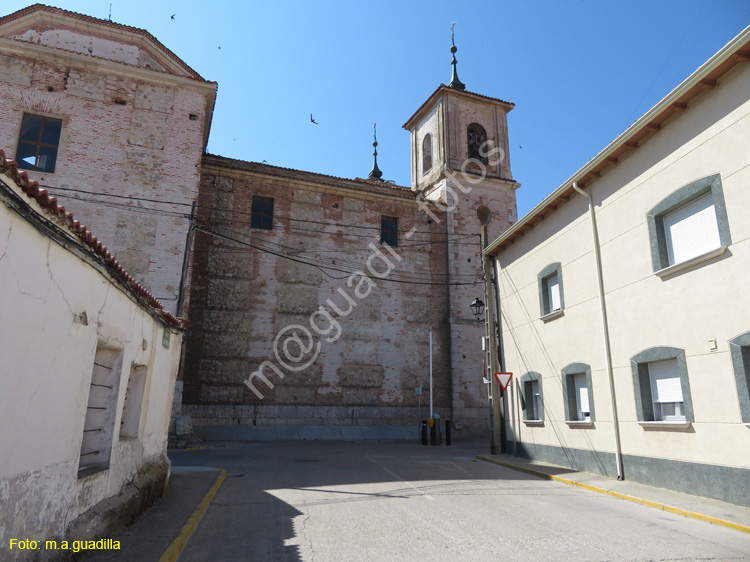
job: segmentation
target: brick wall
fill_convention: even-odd
[[[191,414],[195,424],[411,424],[417,422],[415,386],[423,386],[422,415],[427,411],[429,373],[429,332],[433,332],[434,405],[448,418],[451,406],[450,333],[446,271],[446,221],[435,222],[418,210],[410,190],[303,173],[257,165],[208,156],[204,161],[200,193],[198,227],[214,234],[197,231],[192,272],[191,321],[184,372],[183,413]],[[302,371],[284,371],[283,381],[270,370],[265,371],[276,387],[271,389],[256,381],[262,400],[243,383],[265,360],[281,366],[274,356],[274,337],[291,324],[310,326],[310,316],[322,307],[330,312],[340,327],[340,337],[331,342],[309,330],[321,343],[319,358]],[[366,269],[367,259],[374,255],[371,243],[389,257],[394,267],[384,282],[369,275],[378,286],[361,299],[355,291],[361,277],[347,284],[348,273]],[[274,198],[274,223],[272,231],[249,228],[252,195]],[[379,245],[381,214],[399,218],[399,246],[394,249],[400,261]],[[308,264],[291,261],[270,252],[329,266],[328,275]],[[386,273],[388,265],[376,259],[373,263],[378,273]],[[318,316],[318,325],[323,332],[332,325]],[[339,328],[326,335],[332,340]]]
[[[121,73],[117,65],[90,60],[84,64],[71,55],[65,64],[52,52],[48,58],[40,58],[37,51],[22,56],[16,51],[0,53],[0,145],[9,157],[14,157],[23,113],[31,113],[62,119],[63,123],[55,173],[28,172],[30,176],[48,189],[83,223],[92,229],[129,272],[161,301],[170,312],[175,312],[188,227],[190,204],[197,196],[207,97],[205,82],[201,88],[182,85],[160,72]],[[157,201],[140,201],[106,197],[102,193]],[[52,187],[88,191],[94,194],[55,191]]]

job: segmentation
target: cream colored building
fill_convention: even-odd
[[[749,27],[488,247],[500,309],[501,369],[515,373],[503,400],[507,453],[750,506],[750,294],[747,289],[750,270],[750,152],[750,31]]]
[[[62,555],[47,548],[32,552],[9,547],[9,540],[78,540],[111,535],[163,492],[168,478],[167,430],[182,341],[183,322],[164,310],[162,305],[126,272],[98,240],[12,162],[0,150],[0,318],[0,483],[0,543],[10,560],[46,559]]]

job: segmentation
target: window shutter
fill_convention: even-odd
[[[719,247],[721,242],[717,219],[712,194],[708,193],[677,210],[664,216],[663,221],[667,245],[669,265],[680,263]]]
[[[586,382],[586,374],[577,374],[574,378],[576,395],[578,402],[577,406],[579,411],[585,413],[590,412],[588,390]]]
[[[554,274],[547,279],[547,285],[549,296],[549,302],[550,310],[547,312],[552,312],[560,309],[560,289],[559,282],[557,274]]]
[[[531,415],[531,419],[537,420],[541,418],[540,414],[539,385],[538,381],[535,380],[531,382],[532,406]]]
[[[683,398],[680,375],[676,358],[667,360],[654,362],[648,364],[651,384],[652,400],[656,403],[664,403],[683,402]]]

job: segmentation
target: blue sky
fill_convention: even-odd
[[[116,0],[111,3],[112,21],[148,30],[205,78],[220,83],[208,151],[225,156],[346,177],[366,177],[372,165],[372,124],[378,123],[379,163],[385,178],[410,185],[409,135],[401,126],[441,82],[450,81],[450,24],[455,21],[459,77],[471,91],[516,103],[509,117],[510,155],[514,178],[523,185],[516,194],[521,217],[750,23],[750,3],[746,0],[661,0],[618,2],[587,0],[448,1],[312,2],[154,0]],[[52,5],[107,19],[110,1],[59,0]],[[26,6],[27,2],[4,0],[3,15]],[[310,124],[311,112],[319,124]]]

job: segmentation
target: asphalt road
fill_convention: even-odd
[[[174,464],[209,466],[226,469],[228,476],[180,558],[180,562],[233,561],[431,561],[577,561],[750,561],[750,535],[546,480],[475,459],[482,446],[424,447],[417,444],[291,442],[231,446],[213,449],[169,452]]]

